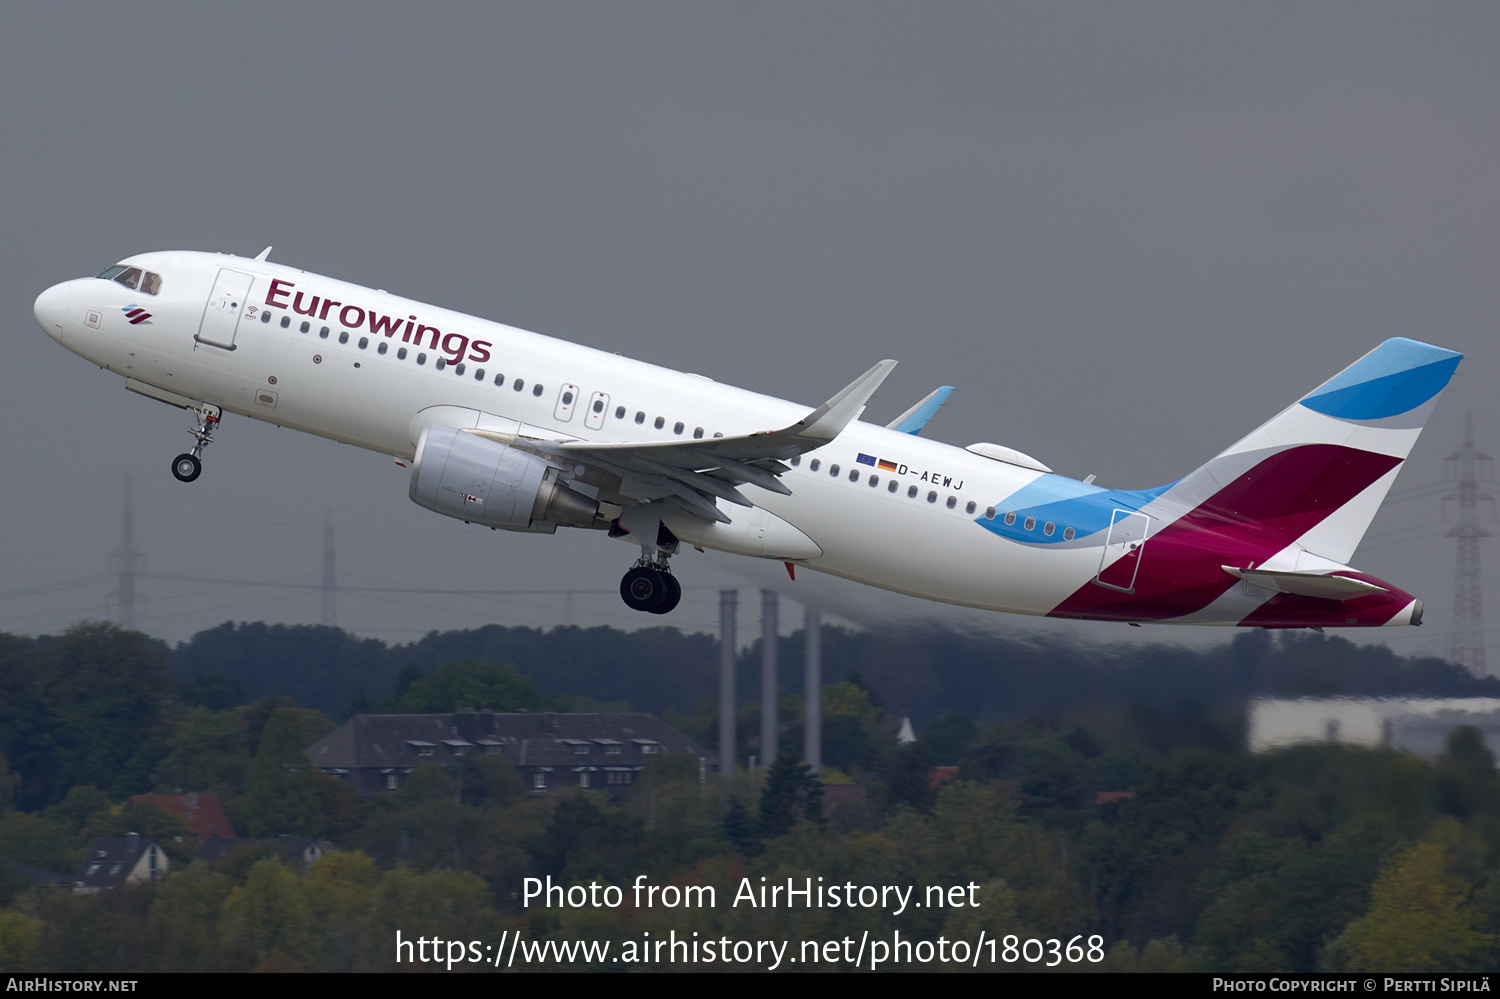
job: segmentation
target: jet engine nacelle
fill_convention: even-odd
[[[413,502],[441,514],[488,527],[523,532],[554,533],[557,526],[595,527],[599,509],[596,501],[568,486],[560,477],[561,469],[532,454],[509,445],[456,428],[432,425],[421,432],[414,459],[409,494]]]

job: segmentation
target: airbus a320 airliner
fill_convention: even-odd
[[[1059,475],[1029,455],[989,442],[958,449],[918,435],[952,389],[941,387],[885,428],[857,419],[896,362],[882,360],[815,409],[273,263],[268,249],[254,258],[182,250],[132,256],[97,275],[56,284],[37,297],[34,313],[46,334],[85,359],[124,377],[129,390],[191,411],[195,446],[172,461],[172,473],[185,483],[199,478],[202,456],[227,411],[383,453],[410,467],[409,495],[420,506],[466,522],[509,531],[552,533],[560,526],[594,530],[639,546],[640,556],[621,581],[621,596],[633,609],[661,614],[675,608],[682,591],[668,564],[682,543],[805,567],[933,601],[1065,619],[1288,627],[1419,625],[1423,606],[1412,596],[1347,564],[1463,355],[1410,339],[1388,339],[1200,468],[1171,484],[1144,490],[1110,489]]]

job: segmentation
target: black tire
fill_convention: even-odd
[[[201,461],[195,456],[189,453],[183,453],[174,458],[172,464],[172,472],[175,478],[183,482],[191,482],[197,479],[201,473],[202,468]]]
[[[661,573],[662,577],[665,583],[666,591],[662,600],[657,606],[651,609],[651,613],[658,614],[666,614],[672,611],[680,602],[682,591],[679,581],[669,573]]]
[[[642,567],[636,567],[627,572],[622,579],[620,587],[621,596],[627,606],[634,610],[652,613],[663,601],[669,592],[665,580],[665,575],[653,569]]]

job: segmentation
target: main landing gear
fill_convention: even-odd
[[[620,590],[623,600],[630,609],[664,615],[678,606],[682,593],[680,584],[671,573],[665,558],[653,560],[644,557],[621,579]]]
[[[213,442],[213,433],[221,421],[222,410],[217,406],[206,404],[194,410],[197,425],[189,431],[196,441],[191,451],[177,456],[172,460],[172,474],[181,482],[192,482],[198,478],[202,469],[201,456],[204,449]]]
[[[664,615],[677,607],[682,595],[681,585],[671,573],[668,563],[670,556],[679,549],[679,540],[660,518],[661,504],[657,503],[627,508],[611,526],[610,537],[622,538],[628,535],[640,546],[640,557],[621,580],[620,593],[626,605],[634,610]]]

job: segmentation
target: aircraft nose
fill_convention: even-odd
[[[34,304],[34,313],[38,322],[48,335],[57,338],[63,334],[70,295],[69,283],[62,283],[47,289],[38,296]]]

